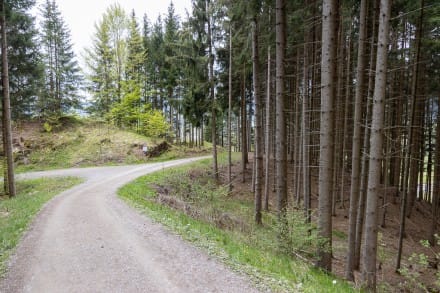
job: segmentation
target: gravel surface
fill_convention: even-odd
[[[60,194],[46,205],[31,225],[9,262],[7,275],[0,282],[0,292],[257,292],[246,278],[231,271],[224,265],[165,229],[126,205],[116,197],[116,189],[144,174],[172,166],[190,162],[197,159],[184,159],[169,162],[144,165],[61,170],[24,174],[20,178],[34,178],[44,176],[78,176],[86,178],[86,182]]]

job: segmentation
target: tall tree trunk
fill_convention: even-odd
[[[369,290],[376,291],[376,267],[377,245],[377,234],[378,230],[377,219],[377,209],[379,193],[383,151],[383,136],[385,101],[387,61],[387,56],[390,14],[391,6],[389,0],[381,0],[380,6],[378,43],[374,94],[370,143],[370,149],[369,170],[365,225],[365,243],[363,253],[363,259],[362,278],[365,285]]]
[[[14,197],[16,193],[14,171],[14,165],[12,143],[11,114],[9,83],[8,60],[8,53],[7,49],[8,47],[6,29],[5,5],[5,1],[2,0],[0,4],[0,8],[1,44],[2,66],[2,83],[3,105],[3,119],[4,151],[6,159],[7,164],[7,190],[10,197]]]
[[[421,116],[424,109],[422,100],[418,99],[419,67],[423,24],[424,4],[424,0],[421,0],[420,5],[421,9],[416,32],[416,40],[415,57],[413,63],[413,71],[411,83],[411,110],[414,111],[411,115],[411,119],[409,122],[411,134],[408,141],[408,149],[407,156],[409,156],[409,185],[407,191],[407,203],[406,216],[410,218],[417,194],[417,189],[419,165],[419,157],[421,145],[421,132],[422,121]]]
[[[362,105],[365,80],[365,72],[366,64],[365,59],[367,28],[366,22],[367,18],[367,0],[361,0],[360,23],[360,28],[358,40],[357,68],[356,75],[355,106],[354,115],[354,127],[352,151],[352,163],[351,184],[350,197],[349,220],[348,245],[348,251],[347,255],[345,276],[348,280],[353,281],[354,277],[353,273],[354,267],[355,245],[356,233],[356,223],[360,189],[360,167],[361,159],[360,155],[361,145],[361,132],[362,110]]]
[[[232,31],[231,26],[230,24],[229,35],[229,66],[228,89],[228,143],[228,189],[230,193],[232,190],[232,169],[231,171],[232,165],[232,131],[231,127],[232,121],[232,69]]]
[[[303,147],[302,106],[302,100],[300,92],[301,82],[301,77],[304,81],[303,75],[302,77],[300,73],[301,71],[301,58],[304,58],[301,52],[305,48],[298,47],[296,51],[296,78],[295,87],[291,90],[295,92],[295,106],[297,110],[295,112],[295,127],[294,134],[298,141],[299,142],[297,147],[295,147],[294,160],[294,167],[293,165],[294,172],[292,178],[292,185],[291,189],[293,190],[294,197],[297,207],[299,207],[302,193],[300,190],[303,181],[300,177],[303,175],[302,170],[303,162],[302,158],[303,154]]]
[[[435,148],[434,181],[433,193],[432,204],[432,215],[431,222],[430,233],[429,237],[430,243],[433,246],[437,244],[437,240],[435,236],[437,228],[438,215],[438,211],[440,192],[440,111],[437,111],[437,115],[436,140]],[[438,98],[438,105],[440,105],[440,98]]]
[[[286,16],[285,12],[286,6],[285,0],[276,0],[276,183],[278,219],[280,223],[279,237],[283,242],[287,232],[287,221],[286,217],[287,209],[287,157],[285,111],[285,71],[284,64],[285,60],[286,38]]]
[[[391,83],[389,96],[392,101],[391,108],[392,113],[391,126],[391,144],[390,171],[390,185],[398,188],[399,184],[400,172],[400,147],[401,143],[400,136],[400,131],[401,119],[401,108],[400,96],[398,90],[399,80],[400,74],[395,70],[391,75],[392,85]],[[391,46],[391,51],[396,51],[398,47],[398,38],[394,38],[394,40]],[[393,202],[395,199],[393,197]]]
[[[309,52],[312,39],[311,32],[310,34],[309,29],[305,25],[304,35],[305,33],[305,38],[303,62],[303,88],[302,111],[302,163],[303,187],[304,207],[306,222],[311,223],[311,193],[310,160],[310,117],[309,113],[310,109],[310,78],[309,74],[310,70],[310,61]],[[313,21],[307,22],[310,26]],[[305,0],[305,5],[308,3]]]
[[[354,262],[353,269],[359,269],[360,265],[361,251],[362,237],[364,225],[365,207],[367,190],[368,178],[369,163],[368,156],[369,151],[370,127],[371,123],[370,119],[371,115],[372,94],[368,94],[366,109],[365,127],[364,131],[363,146],[363,152],[361,166],[361,172],[360,179],[361,177],[359,199],[357,213],[355,235],[355,241]],[[370,78],[370,84],[374,86],[374,76]],[[374,69],[374,66],[369,67]]]
[[[216,101],[214,91],[214,61],[212,37],[211,17],[210,15],[211,11],[210,0],[206,0],[206,10],[207,28],[208,32],[207,37],[208,46],[209,62],[209,76],[210,92],[210,96],[212,103],[212,117],[211,124],[212,122],[211,128],[212,134],[213,156],[213,172],[214,178],[217,182],[219,178],[218,170],[217,149],[216,110]]]
[[[242,152],[242,182],[244,183],[246,179],[246,169],[248,162],[248,155],[247,132],[247,122],[246,99],[246,73],[245,66],[243,66],[243,73],[242,88],[241,111],[241,130],[242,128],[241,135],[242,133],[241,138],[242,144],[241,142]]]
[[[345,185],[346,161],[346,155],[348,136],[348,128],[349,130],[348,120],[350,116],[349,111],[350,100],[351,94],[351,84],[352,78],[351,74],[352,64],[352,46],[351,27],[348,34],[347,55],[347,62],[345,87],[344,114],[342,144],[342,166],[341,170],[340,199],[340,208],[345,210]]]
[[[432,143],[433,135],[433,119],[433,111],[430,109],[433,109],[432,102],[432,100],[427,102],[427,112],[429,112],[428,131],[428,153],[427,168],[426,172],[427,176],[427,180],[426,185],[427,183],[426,196],[426,201],[431,202],[433,202],[432,195],[432,177],[433,155],[433,147]]]
[[[271,144],[271,138],[272,132],[271,128],[272,126],[271,119],[272,121],[271,109],[272,105],[271,96],[271,53],[271,48],[269,45],[268,49],[267,66],[267,90],[266,95],[267,93],[266,100],[266,122],[265,145],[265,150],[266,154],[265,159],[265,191],[263,207],[264,210],[267,211],[269,210],[269,203],[270,181],[270,161],[272,149]]]
[[[262,223],[261,217],[262,201],[263,168],[263,138],[262,115],[263,112],[261,99],[259,75],[260,75],[259,61],[258,22],[258,16],[255,15],[252,22],[252,37],[253,81],[253,85],[255,108],[255,179],[255,220],[258,225]]]
[[[364,130],[361,163],[360,187],[359,200],[356,222],[355,252],[353,269],[359,269],[360,265],[362,236],[364,225],[365,206],[367,189],[369,163],[368,159],[370,134],[372,102],[374,93],[376,61],[377,53],[377,38],[378,20],[379,0],[375,0],[373,4],[374,5],[371,19],[372,29],[370,45],[370,52],[369,69],[366,110],[364,126]]]
[[[391,135],[391,131],[389,129],[385,131],[386,142],[385,151],[385,161],[383,166],[384,170],[384,182],[385,180],[384,186],[385,190],[390,186],[391,164],[391,158],[390,160],[391,154],[391,141],[388,137],[392,136]],[[387,204],[388,199],[388,195],[386,190],[382,195],[382,201],[381,206],[382,212],[380,226],[383,228],[387,227],[386,226]],[[386,113],[385,118],[386,116],[385,120],[387,124],[387,128],[392,124],[391,119],[391,113]]]
[[[410,195],[410,188],[408,185],[409,178],[411,185],[414,185],[413,181],[415,180],[415,186],[417,183],[417,179],[414,179],[413,176],[417,177],[418,172],[414,172],[417,165],[416,161],[411,162],[413,147],[416,148],[417,144],[413,145],[415,132],[414,127],[416,125],[415,120],[415,116],[418,107],[417,94],[417,83],[419,70],[418,70],[420,54],[421,34],[423,15],[424,0],[421,0],[421,9],[417,33],[416,34],[417,41],[416,48],[416,52],[413,70],[411,96],[411,102],[409,111],[408,132],[408,138],[406,148],[404,163],[403,196],[402,195],[399,233],[398,248],[396,263],[396,270],[400,269],[403,246],[403,241],[405,230],[405,217],[409,216],[408,212],[413,208],[407,204],[412,202],[411,196],[415,197],[415,195]],[[417,149],[414,151],[417,152]]]
[[[419,107],[419,123],[420,121],[418,132],[418,147],[419,145],[418,152],[419,157],[418,160],[418,183],[415,184],[418,189],[418,193],[416,192],[415,200],[421,201],[423,198],[425,180],[424,176],[428,173],[425,174],[425,161],[424,163],[425,158],[426,150],[424,142],[428,139],[425,137],[426,133],[425,131],[426,127],[426,123],[425,118],[426,120],[425,104],[427,104],[425,98],[422,98]],[[411,217],[412,212],[414,209],[414,202],[412,208],[408,216]],[[422,93],[420,97],[425,97]]]
[[[335,92],[334,77],[336,73],[336,57],[338,6],[336,0],[323,0],[322,23],[322,49],[321,72],[321,107],[320,130],[319,187],[318,218],[318,234],[324,241],[318,248],[318,257],[317,266],[331,272],[332,263],[331,259],[332,233],[332,184],[334,145],[334,108]]]
[[[296,132],[295,130],[298,124],[294,122],[297,115],[295,115],[296,107],[295,95],[293,89],[295,88],[294,83],[294,78],[290,77],[287,88],[290,90],[286,94],[288,101],[287,109],[288,113],[287,126],[288,124],[287,140],[288,144],[287,147],[288,159],[288,163],[294,163],[294,157],[296,146],[294,145],[294,141]]]
[[[337,40],[337,67],[336,71],[337,73],[334,77],[334,82],[336,86],[336,91],[334,103],[334,149],[332,175],[332,216],[336,217],[336,207],[338,191],[338,184],[341,166],[342,156],[341,152],[343,148],[344,133],[339,130],[344,128],[342,124],[344,115],[344,104],[342,96],[342,92],[344,77],[343,79],[344,71],[344,57],[345,37],[342,19],[338,19],[338,27],[339,27]]]

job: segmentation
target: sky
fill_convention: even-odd
[[[170,0],[84,0],[56,0],[64,20],[70,29],[75,52],[80,62],[82,61],[81,55],[85,47],[90,47],[92,35],[94,34],[94,24],[99,21],[106,10],[109,6],[115,3],[119,3],[124,8],[128,15],[134,9],[140,23],[145,12],[152,23],[155,22],[159,14],[163,15],[167,13],[167,9],[170,3]],[[191,0],[172,0],[175,7],[175,13],[180,16],[182,21],[186,15],[186,10],[191,11]],[[39,7],[46,0],[37,0],[37,7]]]

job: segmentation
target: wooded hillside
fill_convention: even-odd
[[[37,24],[28,13],[35,1],[4,1],[8,50],[12,120],[36,117],[43,119],[64,114],[80,108],[91,115],[105,118],[111,123],[153,137],[162,137],[179,144],[202,145],[205,140],[213,143],[213,175],[218,178],[217,145],[242,154],[242,169],[253,168],[252,190],[255,196],[255,222],[264,225],[262,214],[270,209],[277,210],[279,225],[279,239],[281,247],[289,227],[288,215],[295,208],[304,210],[304,221],[317,226],[319,242],[315,265],[327,271],[332,271],[332,217],[345,207],[349,208],[345,277],[353,282],[355,269],[362,271],[361,283],[370,290],[376,289],[378,226],[387,226],[387,209],[391,202],[399,202],[401,209],[395,269],[401,268],[406,219],[411,219],[416,208],[422,210],[431,232],[424,237],[435,247],[440,189],[440,125],[439,121],[440,5],[436,0],[363,0],[359,1],[313,0],[260,0],[244,1],[222,0],[192,0],[192,10],[184,17],[177,16],[171,2],[167,14],[151,23],[146,13],[139,21],[140,11],[125,12],[118,3],[110,6],[104,15],[97,17],[91,46],[85,50],[85,77],[81,76],[70,42],[69,30],[54,1],[47,0],[41,8],[41,21]],[[274,185],[277,205],[269,207],[269,196]],[[78,88],[86,89],[91,98],[81,100]],[[312,196],[318,196],[317,215],[311,208]],[[318,192],[312,193],[314,178],[318,180]],[[248,165],[248,155],[254,156],[253,165]],[[3,101],[8,100],[3,84]],[[234,193],[231,175],[228,183]],[[7,71],[3,66],[3,82]]]

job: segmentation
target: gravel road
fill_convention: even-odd
[[[64,192],[45,205],[23,238],[10,260],[7,274],[0,282],[0,292],[257,292],[245,277],[232,272],[222,264],[139,213],[116,197],[116,189],[142,175],[169,167],[190,162],[197,159],[184,159],[170,162],[131,166],[88,168],[48,171],[25,174],[20,178],[33,178],[45,176],[79,176],[87,179],[84,183]]]

